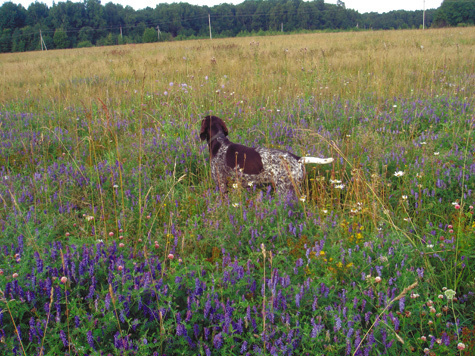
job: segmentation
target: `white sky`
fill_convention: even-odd
[[[422,10],[425,2],[425,8],[428,9],[438,8],[441,4],[443,0],[348,0],[344,1],[346,8],[354,9],[361,13],[370,12],[377,12],[381,13],[396,10],[407,10],[411,11],[416,10]],[[135,9],[142,9],[148,6],[152,8],[161,3],[186,2],[195,5],[207,5],[211,7],[223,3],[239,4],[244,0],[188,0],[184,1],[176,0],[101,0],[101,3],[104,5],[110,1],[117,4],[127,5],[131,6]],[[26,8],[35,0],[12,0],[12,3],[21,4]],[[49,8],[52,6],[53,0],[39,0],[39,2],[47,4]],[[331,3],[336,4],[337,0],[325,0],[325,3]],[[56,0],[56,2],[66,2],[66,0]],[[72,0],[75,2],[81,2],[84,0]],[[6,0],[1,0],[3,5]]]

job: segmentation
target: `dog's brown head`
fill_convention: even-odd
[[[228,135],[228,130],[223,120],[218,117],[209,115],[202,120],[201,126],[200,135],[201,140],[208,140],[217,134],[222,133],[226,136]]]

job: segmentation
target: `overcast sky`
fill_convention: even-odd
[[[347,8],[356,10],[361,13],[368,12],[377,12],[381,13],[396,10],[422,10],[425,2],[425,8],[428,9],[438,8],[441,4],[443,0],[358,0],[346,0],[344,2]],[[124,6],[129,5],[136,9],[142,9],[148,6],[152,8],[161,3],[165,3],[182,2],[178,0],[110,0],[114,3],[121,4]],[[222,3],[240,4],[244,0],[188,0],[183,2],[187,2],[196,5],[204,5],[213,6]],[[26,9],[33,0],[12,0],[13,3],[22,4]],[[39,2],[47,4],[49,8],[52,6],[53,0],[40,0]],[[336,3],[338,0],[325,0],[326,3]],[[100,2],[104,5],[111,1],[109,0],[103,0]],[[66,2],[66,0],[56,0],[56,2]],[[75,2],[81,2],[84,0],[72,0]],[[6,0],[1,0],[3,5]]]

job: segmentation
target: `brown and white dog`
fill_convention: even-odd
[[[278,193],[288,194],[294,192],[294,187],[298,186],[304,180],[306,163],[327,164],[333,162],[333,158],[301,157],[286,151],[275,149],[259,147],[253,148],[228,141],[228,130],[223,120],[218,117],[209,115],[202,120],[200,134],[201,140],[207,140],[210,154],[211,175],[221,192],[226,193],[228,181],[234,182],[238,181],[245,185],[272,183]]]

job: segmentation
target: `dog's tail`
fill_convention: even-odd
[[[332,162],[333,162],[334,159],[330,157],[331,158],[327,158],[309,157],[301,157],[298,161],[304,164],[312,163],[319,164],[328,164]]]

